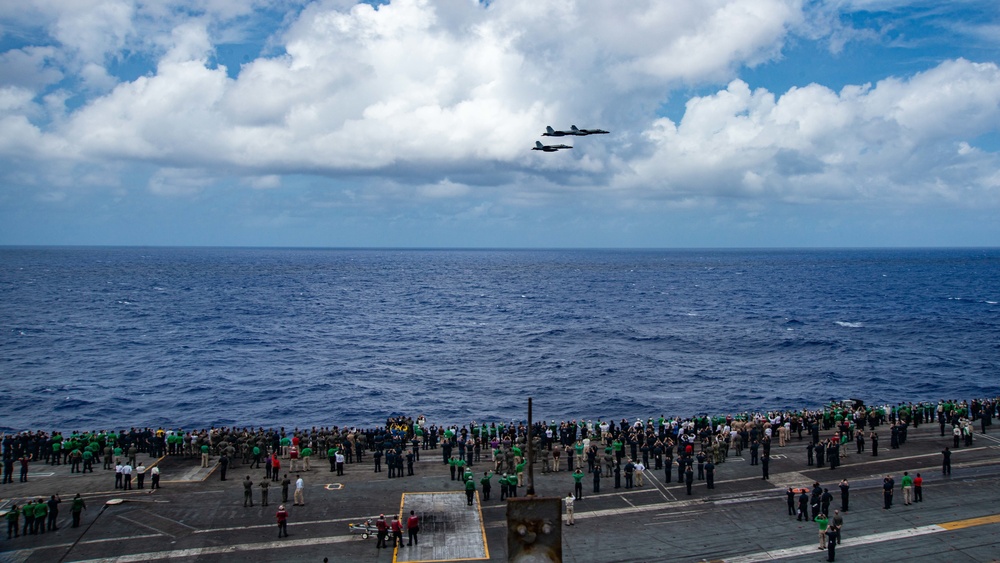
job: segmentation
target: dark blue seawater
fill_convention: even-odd
[[[91,248],[0,248],[0,427],[7,429],[87,429],[141,425],[173,426],[375,424],[393,414],[425,415],[434,423],[526,418],[526,397],[534,397],[536,418],[602,418],[808,407],[847,397],[889,402],[1000,395],[1000,249],[916,250],[564,250],[540,251]]]

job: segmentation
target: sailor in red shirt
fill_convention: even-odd
[[[923,480],[920,474],[918,472],[913,480],[914,490],[914,502],[922,502],[922,486]]]
[[[279,538],[288,536],[287,529],[287,523],[288,513],[284,505],[280,505],[276,514],[277,521],[279,533]]]
[[[394,515],[391,525],[393,536],[393,546],[398,547],[402,546],[402,524],[400,520],[398,515]]]
[[[417,545],[418,541],[417,537],[419,530],[419,520],[412,509],[407,521],[408,541],[408,546]]]
[[[386,538],[388,531],[388,526],[385,520],[384,514],[380,514],[379,518],[376,523],[377,531],[377,538],[376,549],[387,547]]]

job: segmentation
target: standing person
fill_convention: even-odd
[[[594,465],[595,466],[592,472],[593,474],[593,492],[596,494],[600,492],[600,482],[601,484],[602,471],[599,463]]]
[[[286,472],[283,477],[281,483],[282,499],[282,503],[288,503],[288,498],[289,489],[291,482]]]
[[[388,533],[388,526],[384,514],[380,514],[379,519],[376,521],[377,537],[376,549],[387,548],[386,538]]]
[[[269,488],[270,482],[267,478],[260,480],[259,486],[261,490],[261,506],[268,506],[269,494]]]
[[[304,482],[301,475],[297,475],[297,479],[295,483],[294,500],[294,505],[299,506],[304,506]]]
[[[248,474],[243,482],[244,492],[244,507],[250,506],[251,508],[253,505],[252,496],[252,492],[253,482]]]
[[[79,527],[82,514],[82,511],[86,509],[86,505],[84,500],[78,492],[74,498],[71,506],[72,524],[71,528],[77,528]]]
[[[46,530],[46,523],[48,512],[48,504],[41,498],[39,498],[34,505],[34,534],[44,534]]]
[[[288,536],[287,529],[287,525],[288,513],[285,506],[282,503],[279,507],[276,513],[276,517],[278,528],[278,536],[279,538]]]
[[[574,504],[575,498],[572,493],[567,495],[564,499],[565,506],[566,510],[567,521],[567,525],[575,525],[574,512]]]
[[[635,470],[636,486],[640,487],[644,485],[644,474],[646,467],[642,461],[635,462]]]
[[[343,453],[339,450],[335,453],[336,467],[336,473],[339,477],[344,475],[344,467],[345,457]]]
[[[892,492],[893,494],[892,484],[888,476],[883,479],[883,497],[884,505],[883,509],[891,509]]]
[[[903,495],[904,505],[911,505],[912,497],[913,479],[909,476],[908,472],[904,472],[903,476],[901,480],[901,488]]]
[[[705,472],[707,489],[714,489],[715,467],[713,460],[709,459],[705,466]]]
[[[942,475],[951,475],[951,452],[948,447],[944,447],[946,448],[941,452],[943,456],[942,463]]]
[[[839,510],[835,510],[832,519],[832,523],[836,528],[837,533],[836,536],[836,543],[839,544],[841,543],[842,535],[843,521],[843,517]]]
[[[418,545],[419,519],[415,514],[415,510],[411,510],[407,520],[408,546],[413,546]]]
[[[393,520],[391,524],[391,528],[393,537],[393,548],[402,547],[403,543],[402,534],[402,524],[397,513],[393,515]]]
[[[151,474],[151,489],[160,489],[159,483],[160,479],[160,470],[158,466],[155,466],[150,470]]]
[[[877,457],[878,453],[878,436],[876,432],[872,431],[870,434],[870,439],[872,452],[872,456]]]
[[[687,494],[690,495],[692,494],[692,487],[694,479],[694,472],[693,468],[689,465],[687,465],[684,475]]]
[[[61,498],[57,495],[52,495],[46,504],[48,505],[47,522],[46,527],[47,531],[54,531],[58,529],[57,523],[57,519],[59,512],[58,506],[61,502]]]
[[[795,515],[795,505],[796,495],[792,487],[788,487],[786,491],[787,509],[789,517]]]
[[[475,483],[471,477],[464,481],[465,492],[467,499],[467,506],[473,506],[474,502],[475,490]]]
[[[124,477],[123,474],[123,465],[120,460],[116,460],[115,471],[115,489],[119,489],[123,488]]]
[[[765,453],[761,458],[762,474],[762,479],[767,480],[769,479],[769,458],[770,458],[769,454]]]
[[[138,489],[144,489],[144,482],[146,469],[143,463],[140,460],[135,470],[137,481],[137,485]]]
[[[20,536],[19,529],[19,517],[21,512],[17,505],[13,504],[5,516],[7,524],[7,539],[10,540],[12,536],[12,531],[15,538]]]
[[[827,538],[828,562],[832,562],[835,561],[835,552],[837,541],[835,541],[839,534],[839,531],[835,525],[830,525],[825,532],[825,537]]]
[[[484,476],[480,480],[483,492],[483,500],[486,501],[490,500],[491,484],[491,480],[493,476],[493,472],[488,471],[484,471]]]
[[[123,485],[123,489],[128,490],[132,490],[132,484],[133,468],[127,460],[122,467]]]
[[[581,468],[577,468],[572,475],[574,482],[574,489],[577,500],[582,500],[582,481],[584,474]]]
[[[922,502],[922,486],[923,480],[919,472],[918,472],[913,480],[914,490],[914,502]]]
[[[809,511],[809,498],[804,489],[803,489],[798,498],[797,520],[801,521],[804,519],[808,520],[809,518],[808,509]]]
[[[226,476],[229,464],[229,457],[224,453],[219,457],[219,462],[221,481],[226,481]]]
[[[847,479],[845,477],[840,483],[839,487],[841,491],[841,506],[840,510],[844,512],[848,512],[849,506],[849,490],[850,486]]]
[[[26,536],[30,533],[34,535],[34,505],[32,500],[29,500],[26,504],[22,506],[21,512],[24,517],[24,521],[23,525],[22,534]]]
[[[815,520],[818,525],[819,550],[823,550],[827,549],[827,544],[828,536],[827,538],[828,519],[825,513],[820,513]]]

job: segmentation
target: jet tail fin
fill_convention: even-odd
[[[544,147],[540,141],[536,141],[535,146],[536,144],[536,148],[541,149]],[[551,129],[550,127],[549,129]]]

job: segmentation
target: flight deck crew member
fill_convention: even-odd
[[[267,479],[262,479],[259,485],[261,492],[261,506],[268,506],[269,493],[269,489],[270,481]]]
[[[796,520],[801,521],[809,518],[808,512],[808,508],[809,498],[804,489],[798,497],[798,516]]]
[[[710,458],[705,465],[705,472],[707,489],[714,489],[715,465]]]
[[[377,538],[376,549],[387,548],[386,537],[388,533],[388,525],[383,514],[382,513],[376,522]]]
[[[574,489],[577,500],[582,500],[582,481],[584,474],[581,468],[577,468],[572,475],[574,482]],[[628,484],[628,477],[627,482]]]
[[[473,506],[474,500],[475,487],[475,483],[473,479],[469,477],[464,483],[468,506]]]
[[[402,547],[402,524],[400,520],[398,515],[394,515],[391,527],[392,532],[393,536],[393,547]]]
[[[243,483],[244,489],[244,507],[250,506],[251,507],[253,506],[252,497],[252,491],[253,483],[251,480],[250,476],[246,476],[246,477]]]
[[[947,446],[945,449],[941,452],[943,456],[942,463],[942,475],[951,475],[951,457],[952,453]]]
[[[280,505],[276,513],[276,517],[278,528],[279,534],[278,536],[279,538],[288,536],[287,529],[287,525],[288,513],[284,505]]]
[[[593,474],[593,491],[595,494],[600,492],[600,485],[602,474],[601,468],[599,464],[595,464],[595,466],[592,472]]]
[[[294,502],[293,504],[297,506],[304,506],[304,481],[299,474],[295,483],[295,489],[293,498]]]
[[[686,468],[684,475],[684,481],[686,486],[687,494],[690,495],[692,494],[692,487],[694,479],[694,472],[692,467],[689,464]]]
[[[920,474],[918,472],[913,480],[914,492],[914,502],[922,502],[922,486],[923,480]]]
[[[486,501],[490,500],[491,484],[491,480],[493,476],[493,472],[484,471],[484,476],[480,480],[483,492],[483,500]]]
[[[835,561],[835,550],[837,542],[836,540],[839,534],[839,531],[835,525],[829,525],[825,533],[827,538],[828,562],[832,562]]]
[[[416,545],[418,544],[419,518],[415,515],[415,511],[411,510],[407,520],[408,546]]]
[[[84,500],[78,492],[72,501],[71,509],[72,521],[72,528],[79,528],[82,512],[82,511],[86,509],[86,505]]]
[[[846,478],[841,481],[839,486],[841,491],[841,503],[842,505],[840,510],[843,512],[847,512],[849,508],[849,490],[850,486]]]

